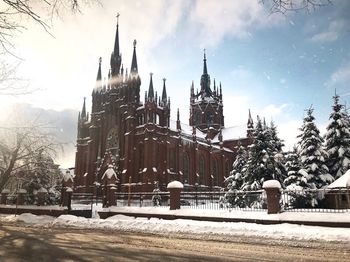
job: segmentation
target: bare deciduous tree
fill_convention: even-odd
[[[11,64],[2,60],[0,60],[0,95],[8,95],[12,96],[21,95],[27,94],[33,92],[34,90],[29,88],[28,81],[25,79],[18,77],[17,73],[17,69],[20,64],[20,63],[15,64]]]
[[[41,158],[40,156],[44,154],[48,156],[54,156],[59,148],[59,143],[57,143],[55,137],[51,134],[50,129],[46,125],[34,124],[27,124],[24,126],[20,126],[4,127],[0,128],[0,192],[4,188],[11,177],[20,171],[26,170],[27,173],[30,168],[37,165],[36,161]]]
[[[68,9],[73,12],[80,12],[80,4],[86,4],[100,1],[96,0],[44,0],[40,1],[30,0],[2,0],[0,3],[0,45],[2,48],[2,53],[8,53],[13,46],[12,38],[16,33],[26,29],[26,21],[31,20],[41,25],[46,32],[50,33],[50,26],[48,22],[55,16]]]
[[[261,0],[262,3],[267,5],[270,9],[272,14],[273,13],[286,13],[290,11],[293,11],[304,10],[308,12],[312,11],[319,7],[330,5],[332,4],[332,0]]]

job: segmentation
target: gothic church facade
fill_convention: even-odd
[[[170,99],[167,95],[165,78],[163,81],[162,92],[160,97],[154,89],[151,73],[148,88],[143,103],[140,99],[140,91],[141,81],[138,71],[136,48],[136,40],[133,44],[133,52],[130,72],[124,71],[119,45],[119,26],[117,22],[114,47],[110,61],[110,70],[106,81],[102,81],[101,62],[100,57],[96,85],[92,92],[92,107],[90,116],[86,111],[85,98],[82,110],[79,114],[78,121],[77,147],[75,163],[75,187],[78,192],[92,192],[96,183],[101,183],[101,179],[108,166],[112,165],[119,179],[118,189],[123,192],[130,186],[133,191],[152,191],[156,182],[162,190],[166,190],[166,185],[173,180],[180,180],[188,190],[216,190],[224,186],[224,180],[228,175],[235,157],[236,148],[238,144],[246,146],[252,142],[251,132],[253,122],[249,112],[247,125],[239,127],[225,128],[223,112],[223,97],[221,83],[216,87],[215,79],[212,88],[205,53],[203,61],[203,73],[200,80],[200,90],[195,93],[193,81],[190,90],[190,111],[189,124],[181,123],[178,110],[176,122],[170,119]]]

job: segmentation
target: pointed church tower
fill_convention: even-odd
[[[113,52],[112,52],[110,61],[111,71],[112,78],[119,76],[120,72],[121,62],[122,60],[119,47],[119,15],[118,13],[117,18],[116,33],[114,47]]]
[[[166,78],[163,78],[163,88],[161,100],[161,105],[164,106],[165,106],[167,102],[167,98],[166,85]]]
[[[251,112],[249,108],[248,120],[247,125],[247,137],[253,137],[254,128],[254,124],[253,120],[251,116]]]
[[[208,73],[207,66],[207,62],[205,50],[204,48],[203,70],[203,75],[202,73],[200,85],[201,87],[201,91],[205,97],[208,97],[212,95],[212,92],[210,88],[210,77]]]
[[[85,121],[87,119],[86,108],[86,99],[84,96],[84,99],[81,113],[80,118],[81,121]]]
[[[130,73],[131,76],[137,76],[138,74],[137,55],[136,57],[136,42],[137,44],[136,40],[134,40],[133,45],[133,53],[131,66]]]
[[[208,134],[208,138],[212,139],[218,133],[220,129],[224,127],[223,105],[222,101],[222,97],[221,84],[220,87],[220,92],[216,90],[216,85],[215,88],[215,92],[212,92],[210,85],[210,76],[208,73],[207,60],[205,51],[204,49],[203,68],[203,72],[201,76],[200,83],[200,91],[195,94],[194,91],[194,87],[193,82],[191,86],[190,97],[190,115],[189,124],[198,128],[204,133],[208,133],[210,128],[210,134]]]
[[[154,93],[153,82],[153,78],[152,80],[153,73],[150,73],[150,80],[148,94],[148,101],[153,101],[154,99]]]

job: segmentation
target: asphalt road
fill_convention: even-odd
[[[242,237],[231,239],[225,239],[219,236],[197,236],[179,235],[173,236],[132,233],[114,231],[92,230],[81,230],[69,228],[45,228],[31,227],[19,224],[0,225],[0,261],[4,262],[11,261],[164,261],[168,262],[173,261],[280,261],[350,261],[350,243],[314,243],[270,240],[266,239],[250,239]]]

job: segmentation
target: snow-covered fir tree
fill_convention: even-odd
[[[269,128],[258,117],[256,125],[254,132],[254,140],[253,144],[249,148],[249,155],[247,163],[247,169],[242,188],[244,190],[258,190],[262,188],[263,182],[268,180],[275,179],[282,183],[284,179],[281,171],[277,168],[279,165],[276,161],[276,150],[271,141],[271,132]]]
[[[294,147],[292,151],[286,153],[285,166],[287,174],[287,178],[284,181],[284,186],[289,190],[299,190],[307,187],[306,180],[306,178],[302,176],[303,175],[298,172],[300,170],[301,166],[301,165],[298,152],[296,147]]]
[[[283,154],[282,148],[284,145],[284,141],[278,137],[278,133],[277,128],[272,120],[271,123],[267,130],[270,143],[271,151],[273,152],[274,160],[274,167],[277,179],[278,180],[282,183],[287,176],[287,172],[286,170],[284,160],[285,162],[284,156],[284,152]]]
[[[228,191],[225,196],[227,204],[228,203],[232,206],[242,206],[242,203],[243,199],[241,194],[236,192],[241,189],[243,183],[243,179],[246,172],[247,166],[246,167],[247,161],[247,153],[244,147],[240,145],[238,147],[236,158],[232,166],[232,171],[230,172],[230,176],[226,178],[225,182],[227,186]]]
[[[34,158],[32,163],[26,165],[26,170],[22,170],[24,174],[21,180],[23,188],[27,190],[29,197],[28,201],[34,203],[35,201],[35,194],[38,192],[36,191],[45,189],[48,193],[53,194],[58,194],[61,184],[62,174],[59,168],[59,165],[55,164],[51,156],[41,152]],[[47,199],[48,202],[51,199]]]
[[[242,146],[238,146],[237,154],[234,162],[232,166],[232,169],[230,173],[230,176],[226,178],[225,183],[226,181],[227,185],[228,190],[240,190],[243,183],[243,177],[246,171],[247,157],[247,153],[244,147]]]
[[[249,147],[249,155],[247,163],[247,169],[242,187],[242,189],[246,191],[253,190],[257,190],[261,189],[264,182],[268,180],[275,179],[280,180],[276,173],[275,166],[274,150],[271,146],[270,135],[269,130],[262,122],[259,117],[258,117],[254,132],[254,139],[253,143]]]
[[[277,127],[276,126],[272,120],[270,125],[271,126],[267,128],[269,128],[271,145],[276,153],[280,153],[282,152],[282,148],[284,145],[283,140],[278,137]]]
[[[334,178],[330,175],[327,167],[325,163],[327,155],[326,151],[322,148],[323,139],[320,135],[320,132],[315,123],[315,119],[313,115],[313,109],[311,106],[306,112],[306,116],[304,117],[302,126],[300,129],[302,134],[298,135],[300,139],[298,143],[300,150],[301,169],[298,172],[305,178],[306,182],[306,187],[312,189],[318,189],[323,187],[333,182]]]
[[[325,148],[328,154],[328,157],[326,163],[329,169],[329,173],[336,179],[343,175],[350,167],[350,127],[349,116],[348,116],[344,106],[339,103],[339,95],[335,94],[333,97],[334,103],[332,107],[332,111],[329,118],[330,122],[327,127],[327,131],[325,135]]]

